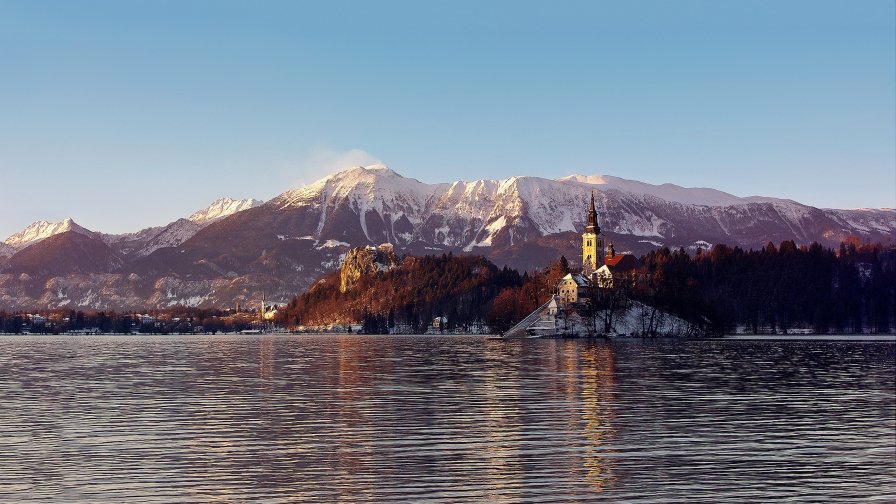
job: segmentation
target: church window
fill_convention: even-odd
[[[591,240],[588,240],[587,243],[587,245],[589,248],[592,244]]]

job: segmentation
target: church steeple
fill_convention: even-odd
[[[592,191],[591,195],[589,213],[588,211],[587,223],[585,231],[587,233],[600,234],[600,228],[597,222],[597,214],[595,206],[594,192]]]
[[[593,274],[602,263],[604,255],[603,235],[597,221],[597,212],[595,206],[594,192],[592,191],[585,230],[582,236],[582,271],[586,276]]]

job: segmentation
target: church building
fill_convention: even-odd
[[[562,304],[580,304],[588,300],[590,291],[595,288],[608,289],[616,287],[620,279],[629,278],[634,279],[634,274],[639,266],[639,260],[631,254],[616,254],[612,244],[605,247],[605,238],[597,221],[594,193],[592,192],[588,211],[586,227],[582,236],[582,268],[581,273],[571,273],[560,279],[556,288],[556,297]]]
[[[597,213],[595,207],[594,193],[592,191],[586,226],[582,238],[582,275],[589,277],[603,264],[604,252],[604,237],[597,222]]]

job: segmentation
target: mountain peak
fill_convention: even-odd
[[[228,197],[224,197],[216,200],[206,207],[193,213],[189,218],[190,221],[204,225],[246,209],[253,208],[262,204],[262,201],[250,198],[248,199],[235,200]]]
[[[373,164],[369,165],[360,167],[358,167],[366,171],[375,172],[384,172],[394,174],[396,173],[387,166],[383,164]]]
[[[67,218],[58,222],[50,222],[43,220],[37,221],[31,224],[21,231],[10,236],[3,242],[14,248],[19,249],[36,242],[61,233],[72,231],[87,235],[91,232],[74,222],[73,218]]]
[[[358,181],[374,180],[383,177],[403,179],[405,178],[387,166],[382,164],[373,164],[375,165],[357,166],[336,173],[327,178],[339,180]]]

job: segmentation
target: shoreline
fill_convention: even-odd
[[[330,336],[335,337],[348,336],[371,337],[480,337],[491,340],[502,340],[511,341],[528,339],[533,340],[541,340],[552,339],[620,341],[692,340],[716,341],[835,341],[858,342],[896,342],[896,334],[805,334],[783,335],[750,335],[736,334],[698,338],[668,337],[577,337],[555,338],[504,338],[498,335],[479,333],[399,334],[368,334],[323,332],[291,333],[257,333],[249,334],[241,333],[193,334],[189,333],[149,334],[108,333],[88,334],[78,334],[4,333],[0,332],[0,337],[6,338],[19,337],[65,337],[69,338],[92,337],[107,337],[128,336],[136,338],[145,337],[216,337],[220,336],[263,337],[273,337]]]

